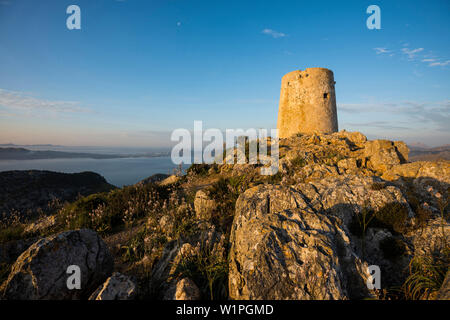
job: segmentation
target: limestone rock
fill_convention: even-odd
[[[359,132],[349,132],[345,130],[343,130],[333,134],[334,136],[348,140],[348,141],[356,146],[362,147],[367,140],[366,136]]]
[[[443,283],[440,289],[436,298],[438,300],[450,300],[450,271],[447,273]]]
[[[175,300],[200,300],[201,296],[199,288],[197,286],[191,279],[188,278],[184,278],[179,281],[178,281],[176,285]]]
[[[316,210],[307,197],[293,188],[274,186],[259,186],[247,190],[239,198],[236,204],[236,212],[231,235],[229,290],[231,299],[344,299],[357,297],[370,296],[365,284],[368,275],[366,266],[352,253],[350,239],[341,227],[342,221],[337,218]]]
[[[349,225],[353,215],[361,212],[363,208],[369,208],[376,211],[381,209],[387,205],[394,203],[399,203],[403,205],[407,208],[409,217],[413,217],[413,213],[401,191],[398,187],[391,185],[386,186],[380,190],[374,190],[370,187],[375,183],[380,181],[380,178],[352,175],[344,175],[336,177],[330,177],[317,181],[313,181],[309,184],[300,184],[295,187],[312,200],[317,209],[321,208],[341,219],[345,225]]]
[[[94,231],[86,229],[68,231],[37,241],[21,254],[13,266],[10,275],[2,287],[3,297],[7,299],[22,300],[33,299],[74,299],[87,298],[91,292],[111,274],[113,267],[113,259],[105,243]],[[69,276],[66,272],[69,265],[78,265],[81,271],[81,289],[68,290],[66,282]]]
[[[170,176],[159,182],[159,183],[161,186],[165,186],[177,183],[181,178],[178,176],[176,175],[172,175]]]
[[[382,178],[391,181],[399,179],[400,177],[407,178],[417,179],[422,178],[421,181],[425,178],[431,178],[442,183],[450,184],[450,161],[419,161],[415,162],[403,164],[394,166],[389,170],[383,174]]]
[[[393,166],[406,162],[407,156],[409,150],[404,143],[400,142],[394,143],[392,141],[384,140],[373,140],[365,143],[365,151],[364,155],[369,159],[373,169],[379,171],[385,171],[389,169]]]
[[[418,230],[414,230],[406,235],[409,240],[413,245],[415,254],[419,256],[425,256],[430,254],[434,252],[438,252],[443,251],[444,247],[442,239],[445,235],[446,243],[450,243],[450,226],[447,222],[442,225],[441,217],[430,220],[425,227]]]
[[[89,300],[132,300],[136,295],[137,288],[135,284],[129,277],[118,272],[114,272],[112,276],[107,279],[104,284],[100,285],[94,293],[90,296]]]
[[[201,220],[209,220],[217,206],[216,202],[210,198],[209,197],[205,191],[201,190],[199,190],[196,194],[194,202],[194,206],[197,218]]]
[[[407,145],[402,141],[395,141],[393,142],[400,159],[401,163],[405,163],[408,162],[409,156],[409,151],[410,151]]]
[[[42,218],[37,221],[32,223],[25,228],[24,232],[27,233],[35,233],[49,228],[55,225],[56,221],[56,216],[54,215],[52,216],[46,216]]]

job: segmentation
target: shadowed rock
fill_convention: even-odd
[[[63,299],[76,299],[87,298],[91,292],[101,284],[111,274],[113,267],[113,260],[105,243],[94,231],[86,229],[68,231],[37,241],[21,254],[13,266],[10,275],[2,287],[3,298],[16,300]],[[81,271],[81,289],[68,290],[67,285],[67,280],[70,275],[66,273],[69,265],[77,265]]]

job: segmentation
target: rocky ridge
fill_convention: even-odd
[[[408,147],[401,141],[375,140],[370,142],[362,133],[341,131],[330,134],[301,134],[280,140],[279,172],[273,176],[260,176],[261,164],[231,165],[227,164],[193,165],[186,174],[131,187],[70,205],[72,214],[82,214],[87,203],[103,221],[116,221],[122,229],[108,228],[99,223],[82,222],[87,226],[102,234],[116,263],[114,269],[108,268],[85,296],[94,299],[150,298],[165,299],[374,299],[432,299],[446,297],[448,282],[444,280],[449,264],[449,243],[448,198],[450,179],[450,161],[408,163]],[[17,280],[24,267],[24,260],[39,243],[53,243],[53,237],[35,243],[17,259],[4,285],[6,297],[14,297],[14,288],[26,286]],[[381,290],[368,290],[368,265],[378,265],[381,271]],[[429,274],[429,270],[438,270],[433,279],[439,286],[421,290],[417,284],[420,274]],[[64,227],[58,216],[50,229],[54,232]],[[47,269],[53,266],[45,261],[36,261],[40,268]],[[43,298],[30,286],[33,293],[20,298]],[[114,275],[102,285],[112,271],[123,273]],[[125,202],[124,210],[112,210]],[[42,230],[49,230],[45,223],[41,223]]]

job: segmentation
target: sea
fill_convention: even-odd
[[[0,160],[0,171],[19,170],[44,170],[67,173],[74,173],[86,171],[90,171],[95,172],[101,175],[111,184],[120,187],[127,185],[132,185],[156,173],[173,174],[177,167],[172,161],[170,156],[160,156],[156,157],[138,157],[107,159],[91,159],[87,158],[55,159],[19,160]],[[32,150],[50,150],[72,152],[87,152],[105,154],[132,154],[155,153],[167,151],[168,150],[125,148],[104,148],[80,147],[41,146],[25,146],[23,147]],[[181,169],[187,169],[188,165],[184,165]]]

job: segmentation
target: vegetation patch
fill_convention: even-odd
[[[383,182],[374,182],[370,187],[371,190],[378,191],[384,189],[386,186],[387,185]]]
[[[443,284],[450,262],[450,250],[447,246],[443,251],[444,252],[435,253],[425,256],[416,256],[410,261],[409,270],[410,274],[406,280],[402,288],[406,299],[411,300],[421,300],[434,299],[436,294]]]
[[[204,245],[197,255],[191,255],[183,258],[177,266],[175,273],[175,275],[179,278],[187,277],[193,280],[195,284],[199,287],[203,299],[216,300],[228,300],[228,263],[222,254],[207,250]]]

